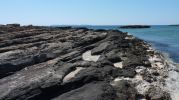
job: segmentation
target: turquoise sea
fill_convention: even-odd
[[[92,26],[88,25],[86,26],[82,26],[92,29],[115,29],[120,30],[124,32],[128,32],[128,33],[133,35],[138,38],[142,39],[150,43],[155,49],[169,54],[169,56],[174,62],[179,63],[179,26],[173,26],[161,25],[157,25],[150,27],[152,28],[136,29],[120,29],[119,26]]]

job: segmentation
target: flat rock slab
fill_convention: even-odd
[[[100,57],[100,55],[91,55],[91,50],[88,50],[90,51],[86,51],[85,54],[84,52],[82,56],[83,60],[88,61],[90,61],[97,62]]]
[[[93,49],[92,48],[91,54],[93,55],[97,55],[101,53],[105,50],[106,50],[106,48],[111,44],[109,42],[106,42],[102,43],[97,47]]]
[[[111,85],[108,84],[103,82],[92,82],[94,83],[90,83],[83,86],[79,88],[66,93],[61,95],[62,96],[57,97],[51,100],[114,100],[116,96],[114,92],[114,90]]]

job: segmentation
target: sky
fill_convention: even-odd
[[[0,0],[0,24],[17,23],[19,23],[23,25],[33,24],[34,25],[117,25],[140,24],[157,25],[174,24],[179,24],[179,0]]]

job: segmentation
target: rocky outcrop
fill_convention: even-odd
[[[129,39],[127,34],[116,30],[92,30],[85,28],[59,27],[24,26],[12,27],[2,25],[0,29],[0,100],[72,100],[134,100],[141,97],[156,100],[165,98],[166,100],[170,100],[170,95],[161,88],[150,87],[150,83],[158,81],[161,73],[158,72],[148,71],[153,68],[152,62],[148,59],[155,54],[154,51],[148,51],[149,47],[144,41],[136,38]],[[144,78],[142,82],[146,82],[148,87],[145,92],[139,91],[144,84],[138,81],[133,81],[139,74]],[[161,92],[158,96],[157,92]],[[156,92],[152,92],[154,89]]]
[[[128,29],[133,29],[140,28],[138,29],[143,28],[150,28],[152,26],[146,25],[125,25],[127,26],[122,26],[119,28]]]

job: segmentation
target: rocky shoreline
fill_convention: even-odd
[[[152,49],[150,45],[144,41],[136,38],[123,32],[116,30],[95,30],[84,28],[60,27],[54,27],[24,26],[13,24],[11,25],[1,25],[0,28],[0,100],[169,100],[173,99],[169,90],[168,92],[166,81],[169,75],[169,67],[168,63],[162,54],[159,53]]]

